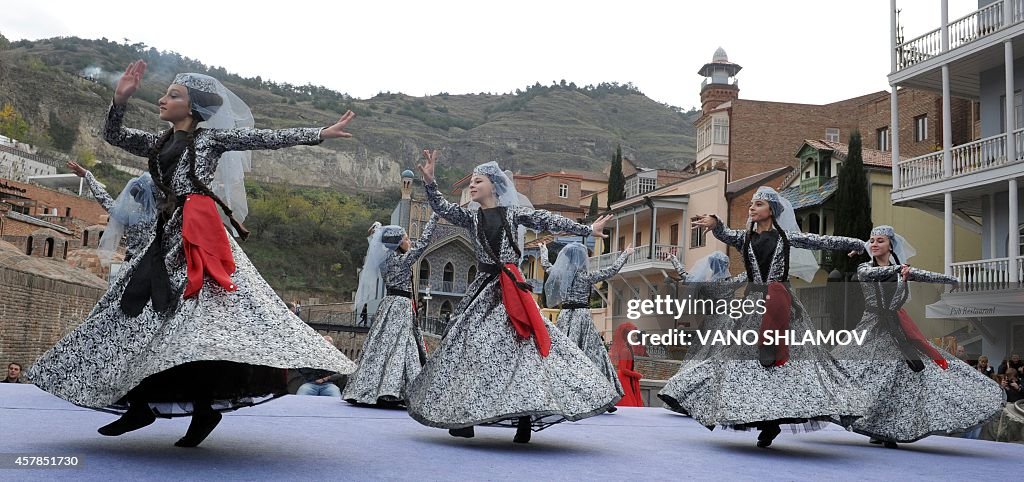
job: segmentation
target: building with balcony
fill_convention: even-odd
[[[950,20],[947,1],[931,2],[931,9],[940,19],[934,29],[910,39],[904,37],[895,0],[890,0],[891,70],[888,79],[894,94],[908,88],[941,93],[943,118],[941,143],[935,152],[912,156],[893,165],[891,202],[897,206],[912,207],[943,219],[943,250],[943,271],[962,280],[958,291],[943,294],[941,300],[927,308],[928,317],[954,320],[969,328],[956,330],[959,342],[973,355],[984,354],[997,363],[1008,354],[1024,350],[1024,229],[1019,214],[1022,207],[1019,179],[1024,173],[1024,60],[1024,0],[979,0],[977,9],[962,17]],[[978,106],[980,139],[959,143],[952,135],[951,114],[955,97],[973,100]],[[901,159],[899,137],[909,130],[918,131],[917,123],[907,127],[899,106],[893,105],[891,112],[893,158]],[[963,250],[953,230],[956,225],[973,230],[982,238],[979,249]]]

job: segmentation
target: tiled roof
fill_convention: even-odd
[[[838,187],[838,177],[831,177],[817,189],[802,193],[799,185],[782,190],[779,194],[788,200],[793,204],[794,210],[821,205],[831,197],[836,191]]]

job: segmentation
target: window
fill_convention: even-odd
[[[825,137],[826,140],[832,142],[840,142],[840,128],[826,128]]]
[[[467,279],[467,283],[472,283],[474,279],[475,279],[477,274],[477,270],[476,265],[471,265],[468,271]]]
[[[448,320],[450,317],[453,310],[451,301],[445,300],[442,304],[439,313],[442,319]]]
[[[55,243],[54,238],[47,238],[45,244],[45,256],[52,258],[54,253],[54,247]]]
[[[424,259],[420,263],[419,279],[421,284],[425,284],[429,285],[430,273],[430,266],[428,261]]]
[[[443,282],[450,283],[454,281],[454,269],[452,263],[448,262],[444,267],[443,270]]]
[[[672,224],[670,227],[670,244],[676,247],[679,243],[679,224]]]
[[[928,139],[928,120],[927,115],[922,115],[914,118],[914,130],[915,142],[920,142],[924,141]]]
[[[89,241],[89,231],[83,231],[83,241],[82,246],[84,247],[88,247]]]
[[[67,207],[65,217],[71,217],[71,208],[69,207]]]
[[[883,151],[890,151],[890,143],[889,130],[888,126],[876,129],[877,145],[877,149]]]
[[[625,249],[625,243],[626,237],[622,236],[618,238],[617,247],[617,249],[621,251]]]
[[[642,232],[638,232],[636,233],[635,234],[635,238],[633,246],[635,248],[641,246],[642,246],[643,233]]]
[[[812,234],[821,234],[820,223],[819,215],[815,213],[811,213],[808,218],[809,225],[808,232]]]
[[[558,194],[560,198],[568,198],[568,194],[569,188],[568,184],[559,184],[559,194]]]
[[[694,226],[691,228],[690,239],[690,249],[695,248],[702,247],[706,245],[706,238],[707,234],[703,227],[699,226]],[[690,221],[695,222],[702,218],[699,217],[692,217]]]
[[[26,254],[30,256],[32,255],[34,246],[34,238],[30,235],[27,240],[27,245]]]
[[[729,144],[729,122],[727,118],[715,118],[713,121],[713,138],[712,140],[714,144]]]

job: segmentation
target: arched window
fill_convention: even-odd
[[[425,259],[420,262],[419,280],[421,284],[429,284],[430,274],[430,266],[428,261]]]
[[[34,242],[34,238],[30,235],[27,240],[27,245],[26,254],[30,256],[32,255],[34,246],[33,247]]]
[[[45,257],[53,257],[54,245],[54,238],[47,238],[44,246]]]
[[[447,320],[450,317],[453,310],[452,302],[446,300],[442,303],[439,314],[442,318]]]
[[[449,262],[444,265],[442,276],[442,280],[443,290],[447,292],[454,292],[454,268],[451,262]]]
[[[475,265],[471,265],[469,268],[467,278],[467,283],[472,283],[475,278],[476,278],[477,274],[477,269]]]
[[[88,247],[89,243],[89,232],[90,231],[87,230],[83,231],[83,241],[82,246],[84,247]]]
[[[814,234],[821,234],[820,220],[819,217],[816,213],[811,213],[808,217],[808,223],[807,232]]]
[[[67,259],[68,251],[68,247],[69,243],[66,241],[64,242],[63,255],[63,259]]]

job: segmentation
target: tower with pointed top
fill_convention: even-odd
[[[735,76],[741,69],[740,65],[730,62],[724,49],[720,47],[714,53],[712,61],[701,67],[697,74],[705,77],[701,89],[702,115],[695,123],[697,137],[696,170],[703,171],[717,168],[728,169],[730,128],[731,102],[738,99],[739,86]]]

